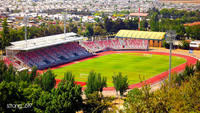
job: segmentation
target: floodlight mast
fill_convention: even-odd
[[[66,9],[64,7],[64,33],[66,39]],[[63,0],[63,7],[65,3],[65,0]]]
[[[27,15],[28,11],[27,3],[28,5],[27,1],[29,0],[26,0],[26,5],[24,17],[25,29],[25,36],[26,46],[27,48],[27,29],[28,17],[28,13]]]
[[[172,30],[169,30],[167,34],[167,37],[170,45],[169,56],[169,83],[171,80],[171,60],[172,48],[172,44],[175,39],[176,35],[176,31]]]

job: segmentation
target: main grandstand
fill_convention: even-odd
[[[40,69],[48,68],[57,65],[69,62],[73,60],[74,60],[86,57],[93,55],[84,48],[82,47],[78,44],[79,39],[80,40],[84,38],[79,36],[75,33],[66,33],[68,34],[63,34],[50,36],[32,39],[25,41],[26,40],[23,41],[11,42],[12,45],[6,48],[6,54],[7,58],[5,60],[8,62],[12,62],[12,63],[17,69],[24,67],[29,68],[27,67],[37,66],[39,70]]]
[[[83,38],[75,33],[71,33],[55,35],[32,39],[14,42],[11,42],[11,46],[6,47],[6,58],[3,60],[8,64],[13,64],[13,66],[19,70],[20,69],[29,68],[35,66],[39,67],[37,68],[39,69],[43,69],[70,62],[75,60],[80,59],[87,57],[93,56],[95,52],[103,51],[108,49],[119,50],[129,49],[140,50],[148,50],[149,46],[150,43],[151,45],[151,40],[159,42],[165,38],[165,33],[163,32],[147,32],[143,31],[125,30],[120,30],[115,37],[116,38],[109,38],[98,40],[92,40],[84,41]]]

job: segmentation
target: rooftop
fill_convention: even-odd
[[[76,41],[83,39],[84,38],[79,36],[75,33],[71,32],[70,33],[62,34],[54,35],[43,37],[31,39],[19,41],[13,42],[10,43],[13,45],[6,47],[6,50],[30,50],[46,47],[60,44]]]
[[[143,39],[158,40],[163,40],[165,37],[166,33],[164,32],[160,32],[146,31],[129,30],[120,30],[116,35],[117,38],[130,38]]]

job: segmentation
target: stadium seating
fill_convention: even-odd
[[[3,60],[4,62],[7,66],[12,65],[16,68],[18,69],[22,67],[19,65],[21,63],[16,61],[16,62],[11,61],[9,58],[5,57]]]
[[[83,46],[85,47],[89,50],[95,52],[103,50],[107,48],[118,49],[147,49],[148,45],[148,40],[136,39],[121,40],[115,39],[111,39],[113,40],[109,40],[93,41],[87,41],[82,43]]]
[[[36,50],[25,52],[21,52],[16,54],[16,57],[22,61],[26,64],[31,67],[35,65],[36,67],[37,65],[38,69],[42,69],[57,65],[64,63],[70,62],[70,61],[86,57],[93,55],[84,49],[86,48],[81,47],[77,42],[70,42],[70,43],[59,45],[49,47],[45,48],[43,48]]]

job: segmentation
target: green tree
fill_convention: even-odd
[[[200,38],[200,25],[198,25],[190,27],[191,30],[190,35],[192,39],[194,39],[199,40]]]
[[[18,82],[18,83],[22,81],[25,81],[29,83],[31,82],[31,76],[28,71],[29,70],[24,70],[20,72],[18,72],[18,77],[16,77],[16,82]]]
[[[184,40],[182,40],[181,44],[178,46],[182,49],[189,49],[189,42],[188,42]]]
[[[127,76],[122,76],[122,73],[121,72],[119,73],[118,74],[113,76],[112,79],[113,77],[113,82],[115,89],[118,95],[118,92],[120,92],[120,96],[124,96],[123,95],[126,91],[128,88],[128,81]]]
[[[31,81],[33,81],[36,76],[38,75],[37,70],[38,70],[36,66],[33,66],[32,69],[30,76]]]
[[[140,23],[140,30],[145,31],[147,30],[148,26],[148,22],[146,20],[142,20]]]
[[[89,74],[87,82],[87,88],[85,89],[85,93],[87,97],[88,95],[94,93],[95,91],[99,92],[99,90],[102,94],[103,88],[104,87],[106,87],[106,81],[107,81],[106,77],[101,77],[101,74],[99,73],[97,73],[93,71],[92,70]]]
[[[94,35],[102,35],[106,33],[106,31],[100,26],[94,26]]]
[[[162,43],[163,47],[167,48],[168,50],[170,45],[168,44],[170,43],[165,42],[167,41],[165,39]]]
[[[82,101],[83,101],[81,96],[82,94],[82,89],[80,85],[77,85],[72,82],[69,81],[65,82],[60,82],[58,86],[58,88],[52,89],[51,93],[47,92],[42,93],[40,97],[37,102],[36,109],[37,107],[37,112],[46,112],[63,113],[74,113],[82,108]]]
[[[185,29],[184,26],[179,24],[179,26],[178,24],[175,28],[177,36],[175,37],[178,39],[183,39],[185,33]]]
[[[159,31],[159,22],[158,13],[155,13],[151,16],[150,21],[150,27],[152,31]]]
[[[104,27],[107,32],[112,32],[114,30],[112,28],[113,24],[112,20],[107,17],[105,17],[104,20]]]
[[[196,63],[195,68],[196,68],[196,72],[199,72],[200,70],[200,63],[199,59]]]
[[[113,22],[113,32],[118,32],[120,30],[125,28],[125,24],[122,19],[117,19],[117,20]]]
[[[133,19],[135,20],[129,19],[128,20],[124,20],[126,30],[127,29],[131,29],[129,30],[134,29],[132,30],[138,29],[138,19]]]
[[[56,83],[55,77],[57,76],[55,75],[54,74],[49,68],[47,71],[48,72],[46,72],[42,75],[41,76],[41,86],[43,90],[47,91],[51,91],[51,89],[53,89]]]
[[[4,81],[0,83],[0,102],[1,100],[0,105],[0,112],[6,112],[4,113],[11,112],[21,112],[24,110],[19,107],[21,107],[26,103],[26,100],[24,96],[23,95],[23,90],[19,87],[18,86],[15,82],[11,82],[9,83],[5,81]],[[17,105],[21,104],[20,106],[16,106],[13,104],[19,104]],[[16,108],[12,108],[13,107],[17,107]],[[10,108],[8,107],[12,107]]]
[[[8,82],[15,81],[16,79],[16,73],[12,65],[9,65],[8,69],[3,73],[3,79]]]
[[[9,46],[10,38],[9,34],[9,30],[7,20],[7,18],[5,18],[2,24],[3,28],[3,29],[1,33],[2,36],[1,41],[2,49],[4,50],[6,46]]]
[[[64,74],[64,79],[61,81],[66,82],[70,82],[74,83],[75,82],[74,78],[74,74],[73,76],[72,72],[69,71]]]
[[[91,24],[86,24],[86,30],[84,34],[86,36],[93,36],[94,34],[93,25]]]
[[[7,67],[3,61],[0,61],[0,82],[4,80],[6,75]]]

